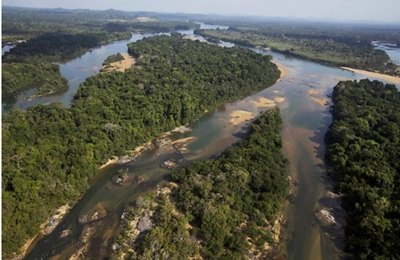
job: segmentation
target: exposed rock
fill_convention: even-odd
[[[168,160],[164,162],[163,161],[162,166],[168,169],[173,169],[177,167],[177,163],[174,162],[170,160]]]
[[[64,238],[70,235],[71,234],[71,230],[70,229],[66,229],[62,231],[60,235],[60,238]]]
[[[333,215],[329,209],[320,209],[320,210],[316,212],[316,216],[319,221],[324,225],[329,225],[336,224],[336,221]]]
[[[137,229],[141,232],[148,230],[152,228],[153,224],[151,220],[149,215],[146,212],[139,220],[138,224],[137,225]]]
[[[170,139],[166,137],[162,138],[159,138],[154,140],[154,144],[159,147],[163,147],[167,146],[171,144],[171,139]]]
[[[67,204],[57,209],[56,213],[49,218],[48,219],[47,221],[40,226],[44,235],[47,235],[53,232],[54,230],[68,211],[69,211],[71,207]]]
[[[79,223],[82,224],[88,224],[86,223],[97,221],[102,219],[107,216],[108,213],[106,209],[100,205],[98,206],[96,206],[96,211],[90,216],[89,214],[81,215],[79,218]]]

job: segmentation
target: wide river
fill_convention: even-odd
[[[239,140],[241,132],[246,129],[247,121],[231,124],[232,113],[239,110],[249,111],[254,117],[268,108],[256,104],[262,96],[276,101],[276,105],[280,107],[283,120],[282,134],[285,154],[289,162],[289,174],[294,185],[294,192],[288,199],[285,209],[285,222],[282,241],[282,248],[276,258],[283,259],[341,259],[340,249],[342,245],[342,230],[339,225],[328,228],[322,225],[314,215],[322,208],[326,208],[336,215],[340,215],[340,209],[333,209],[337,203],[330,192],[332,188],[326,173],[324,159],[324,136],[331,121],[331,116],[329,112],[330,100],[328,96],[338,81],[360,79],[365,77],[350,72],[270,51],[254,48],[253,50],[263,55],[273,55],[273,61],[281,66],[284,72],[280,80],[273,86],[240,100],[221,106],[216,110],[208,113],[199,120],[190,125],[191,131],[183,134],[175,133],[170,137],[174,140],[190,137],[195,137],[188,145],[184,158],[186,164],[194,160],[210,158],[219,154],[225,149]],[[90,238],[90,246],[87,251],[87,258],[96,259],[104,259],[110,254],[116,231],[120,225],[123,209],[137,198],[163,182],[170,171],[161,167],[162,162],[177,156],[175,152],[167,147],[146,150],[134,161],[121,165],[111,165],[101,170],[92,183],[90,190],[85,194],[50,235],[38,239],[26,259],[69,259],[79,246],[82,233],[91,228],[96,230]],[[114,53],[127,51],[126,43],[153,35],[135,35],[128,41],[118,41],[87,52],[83,56],[61,65],[61,72],[68,81],[70,87],[68,91],[59,95],[26,100],[33,92],[25,92],[13,102],[8,103],[7,107],[15,106],[21,108],[26,108],[33,105],[54,102],[61,102],[69,107],[73,96],[80,84],[88,77],[97,74],[104,59]],[[129,175],[142,176],[148,180],[144,183],[120,186],[113,183],[111,179],[119,169],[128,169]],[[96,212],[105,212],[106,216],[97,221],[87,224],[80,224],[79,216],[92,216]],[[71,234],[66,237],[60,238],[61,233],[69,228]],[[188,35],[194,39],[193,31],[183,31]],[[224,42],[222,46],[230,47],[234,45]],[[212,29],[216,26],[206,26]]]

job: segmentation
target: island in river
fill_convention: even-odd
[[[242,135],[243,131],[238,132],[231,130],[247,121],[241,121],[234,124],[228,124],[232,114],[241,120],[233,111],[244,111],[246,115],[256,116],[258,110],[274,104],[270,100],[276,101],[274,96],[284,97],[285,101],[281,103],[274,102],[283,109],[282,115],[285,123],[283,130],[285,153],[290,159],[290,173],[297,193],[289,204],[288,221],[285,229],[289,236],[287,243],[287,254],[290,259],[318,259],[332,258],[337,255],[326,230],[320,228],[313,216],[314,207],[339,196],[325,189],[326,183],[319,178],[324,177],[324,162],[320,160],[324,147],[321,137],[330,122],[328,108],[323,103],[317,102],[316,98],[323,100],[331,92],[331,88],[341,79],[360,79],[360,75],[347,72],[294,58],[288,58],[277,53],[259,49],[252,50],[265,54],[272,54],[277,62],[283,62],[287,68],[287,77],[279,81],[274,87],[260,93],[254,94],[251,98],[221,107],[210,115],[206,115],[204,120],[200,120],[199,125],[204,124],[204,127],[193,127],[194,134],[197,138],[199,132],[209,140],[203,142],[208,143],[212,140],[216,140],[215,144],[208,145],[206,151],[202,150],[205,146],[196,141],[188,147],[189,151],[196,151],[201,155],[211,151],[216,153],[229,142],[224,141]],[[76,241],[76,234],[80,235],[80,225],[76,225],[77,219],[84,220],[81,216],[96,217],[101,224],[97,230],[83,228],[85,237],[96,231],[95,241],[107,242],[109,240],[100,240],[99,234],[104,234],[105,238],[110,239],[110,231],[119,221],[118,211],[120,206],[129,203],[132,194],[136,195],[148,187],[155,186],[156,181],[138,186],[134,185],[131,193],[118,186],[118,191],[113,191],[114,187],[105,181],[110,175],[114,176],[116,171],[113,165],[104,169],[91,189],[54,232],[46,238],[51,242],[41,241],[30,257],[37,258],[49,256],[55,252],[63,252],[63,256],[71,257],[69,245],[75,246]],[[158,166],[163,160],[155,160],[156,167],[152,166],[151,154],[147,153],[135,163],[132,171],[136,174],[138,164],[141,170],[140,174],[153,177],[161,171]],[[323,209],[318,211],[327,216],[327,223],[332,225],[335,229],[340,230],[340,226],[336,218],[332,219],[329,214],[336,211]],[[227,124],[218,124],[218,135],[215,131],[214,121],[224,122],[227,117]],[[232,131],[227,137],[215,138],[228,130]],[[103,254],[94,248],[90,248],[90,254],[96,253]],[[101,100],[108,106],[115,100]],[[107,124],[106,129],[112,130],[114,125]],[[29,151],[33,156],[39,156],[35,152]],[[199,154],[194,154],[192,158],[199,158]],[[87,102],[94,101],[88,96]],[[254,106],[261,102],[263,106]],[[27,157],[22,157],[24,164]],[[85,69],[90,67],[81,64]],[[25,182],[14,182],[19,185]],[[19,160],[17,156],[12,160]],[[105,114],[110,111],[101,111]],[[95,151],[91,149],[88,154]],[[99,64],[105,59],[105,55]],[[19,152],[25,152],[22,148]],[[309,92],[310,88],[315,91]],[[154,156],[159,158],[158,153]],[[108,214],[105,218],[104,212]]]
[[[193,163],[172,173],[172,182],[167,187],[158,189],[154,194],[139,198],[134,205],[126,209],[122,216],[123,223],[113,248],[117,259],[153,259],[178,258],[187,259],[218,258],[235,259],[239,258],[264,259],[270,255],[274,245],[278,242],[280,226],[279,217],[288,188],[287,162],[282,153],[282,142],[280,134],[282,122],[277,108],[264,113],[251,123],[246,138],[227,150],[217,158]]]
[[[279,71],[270,58],[241,48],[225,48],[183,39],[181,35],[152,37],[129,45],[129,53],[137,57],[137,66],[142,68],[129,70],[124,73],[118,72],[102,73],[85,81],[76,94],[71,108],[64,108],[60,104],[40,105],[24,111],[12,111],[3,117],[3,140],[8,140],[3,145],[3,219],[9,225],[3,225],[3,256],[8,256],[39,231],[39,227],[56,209],[67,202],[76,200],[89,186],[89,181],[97,172],[99,166],[114,155],[120,156],[164,132],[197,119],[207,111],[215,109],[217,105],[239,98],[272,85],[279,77]],[[38,210],[34,205],[44,205]]]

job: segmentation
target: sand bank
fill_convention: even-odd
[[[127,69],[131,67],[135,64],[135,59],[132,57],[127,53],[123,53],[122,55],[124,58],[124,60],[111,63],[103,67],[103,71],[105,72],[118,71],[123,72]]]
[[[56,210],[56,213],[54,214],[49,218],[42,224],[40,226],[41,231],[39,231],[45,235],[47,235],[53,232],[53,231],[61,221],[66,214],[68,213],[71,208],[67,203]]]
[[[279,63],[273,61],[273,63],[277,65],[278,68],[281,73],[279,80],[280,80],[285,77],[287,76],[288,72],[287,66],[286,68],[283,64]]]
[[[276,105],[275,101],[264,97],[263,97],[259,98],[259,99],[255,101],[251,101],[251,103],[252,103],[257,107],[274,107]]]
[[[380,79],[389,82],[389,83],[400,84],[400,77],[393,76],[380,73],[367,71],[365,70],[355,69],[347,67],[341,67],[342,69],[350,71],[354,73],[360,74],[365,76]]]
[[[274,98],[274,101],[277,103],[281,103],[285,101],[285,98],[277,96],[277,97]]]
[[[51,233],[57,226],[61,221],[66,214],[68,213],[71,208],[68,203],[55,210],[57,211],[43,223],[40,226],[40,231],[33,237],[27,240],[24,244],[19,250],[20,254],[13,259],[20,259],[24,258],[32,244],[36,239],[39,236],[47,235]]]
[[[329,104],[329,102],[327,98],[322,98],[314,96],[320,93],[319,92],[319,91],[314,89],[310,89],[309,88],[308,93],[310,96],[311,100],[312,100],[316,103],[322,106],[325,106]]]
[[[118,157],[114,156],[116,157],[112,157],[114,158],[108,160],[107,162],[100,166],[100,169],[102,169],[110,165],[118,162]]]
[[[192,131],[190,130],[192,129],[186,126],[181,126],[179,127],[178,127],[172,130],[171,132],[177,132],[182,134],[184,133]]]
[[[186,137],[188,138],[184,138],[176,140],[171,142],[172,145],[176,145],[187,144],[194,141],[195,139],[196,141],[196,137]]]
[[[229,122],[231,124],[235,125],[235,126],[240,124],[253,118],[254,117],[252,113],[247,111],[241,110],[238,110],[234,111],[230,114],[231,118]]]

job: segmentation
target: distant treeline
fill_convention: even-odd
[[[261,25],[257,23],[256,27],[230,27],[229,30],[196,30],[195,33],[213,39],[220,39],[234,42],[241,45],[268,47],[274,50],[309,59],[314,61],[331,64],[339,66],[344,66],[380,72],[392,75],[400,75],[400,67],[390,62],[390,58],[384,51],[375,49],[371,44],[372,39],[382,39],[377,37],[381,37],[385,39],[391,39],[393,43],[399,40],[392,35],[398,35],[400,38],[400,31],[393,29],[384,30],[379,35],[376,30],[363,28],[354,28],[347,30],[332,26],[324,27],[328,31],[322,30],[318,25],[310,25],[310,28],[294,24],[277,24],[273,27],[267,24]]]
[[[282,153],[282,143],[280,132],[282,124],[278,109],[272,109],[263,114],[251,124],[248,136],[236,145],[227,149],[218,159],[196,162],[187,167],[178,170],[172,173],[172,181],[178,185],[169,196],[158,196],[158,198],[145,197],[138,200],[135,207],[129,209],[125,215],[125,222],[116,240],[119,249],[117,255],[125,255],[124,259],[246,259],[256,256],[260,259],[266,259],[272,245],[276,244],[275,237],[274,224],[282,207],[284,198],[288,191],[288,179],[286,167],[287,162]],[[154,212],[150,218],[151,228],[140,234],[132,240],[133,230],[138,227],[129,225],[132,220],[145,218],[150,212]]]
[[[345,229],[347,241],[346,251],[355,259],[400,259],[400,253],[398,246],[400,239],[400,119],[400,93],[394,85],[386,85],[377,81],[362,80],[358,82],[348,81],[338,83],[333,92],[333,122],[326,137],[327,149],[326,157],[329,164],[329,173],[338,180],[337,191],[343,194],[343,206],[348,215]]]
[[[70,108],[64,108],[61,104],[41,105],[29,108],[26,112],[15,110],[3,116],[2,129],[2,189],[3,193],[2,214],[2,240],[3,256],[7,256],[12,252],[17,251],[24,241],[38,232],[40,224],[53,213],[55,209],[66,203],[74,200],[89,187],[89,179],[98,172],[98,167],[114,155],[122,155],[139,145],[148,141],[161,133],[195,120],[208,111],[212,110],[222,103],[236,99],[270,86],[279,78],[280,72],[268,56],[264,56],[239,48],[222,48],[203,43],[183,39],[177,35],[152,37],[129,45],[129,52],[138,56],[137,67],[124,72],[114,72],[97,75],[86,80],[79,89]]]
[[[44,95],[67,89],[67,84],[60,74],[58,66],[50,63],[54,62],[64,62],[76,57],[90,49],[115,40],[128,39],[133,31],[142,32],[166,32],[181,29],[197,28],[197,24],[181,21],[162,21],[155,19],[143,22],[137,19],[138,14],[112,10],[102,11],[51,9],[39,9],[3,7],[2,28],[2,42],[11,42],[17,40],[28,40],[24,43],[20,43],[3,57],[3,64],[2,95],[7,96],[16,94],[25,89],[38,88],[37,95]]]

